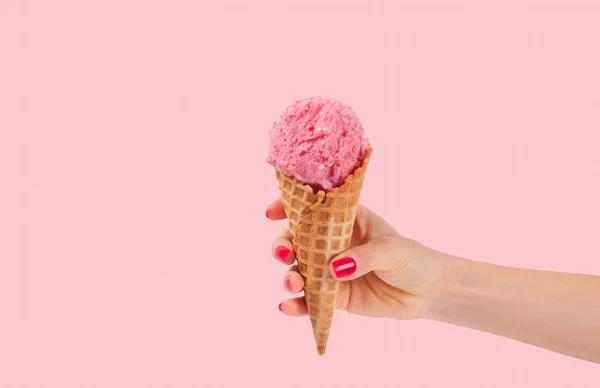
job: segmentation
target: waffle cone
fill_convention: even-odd
[[[334,313],[336,297],[339,287],[339,281],[332,277],[328,268],[332,258],[350,247],[354,224],[365,173],[372,150],[370,146],[363,164],[347,177],[342,185],[326,193],[322,191],[315,193],[312,187],[277,170],[276,174],[285,211],[288,218],[300,274],[304,280],[304,292],[319,356],[325,353]]]

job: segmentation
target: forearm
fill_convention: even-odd
[[[430,298],[423,316],[436,320],[496,334],[579,358],[600,363],[600,276],[594,276],[511,268],[477,262],[454,257],[447,256],[442,258],[446,268]]]

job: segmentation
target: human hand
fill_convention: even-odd
[[[442,254],[425,247],[417,242],[400,236],[385,220],[363,206],[359,205],[355,223],[351,247],[334,258],[329,266],[331,275],[341,281],[336,301],[336,308],[356,314],[378,317],[389,317],[401,319],[412,319],[422,317],[430,296],[445,267]],[[296,260],[290,230],[286,229],[272,242],[273,257],[290,266]],[[304,296],[286,300],[278,306],[284,314],[291,316],[306,315],[308,311]],[[284,275],[284,286],[290,293],[299,293],[305,285],[296,264]],[[277,200],[267,209],[266,216],[272,220],[281,220],[286,218],[282,200]]]

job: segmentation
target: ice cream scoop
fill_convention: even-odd
[[[328,191],[343,184],[345,178],[361,165],[367,153],[369,146],[359,119],[353,109],[334,98],[322,97],[314,97],[296,101],[286,109],[280,119],[270,130],[270,140],[267,162],[283,173],[294,177],[318,190]]]

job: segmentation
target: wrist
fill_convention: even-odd
[[[421,317],[427,319],[445,322],[452,321],[453,317],[462,309],[477,305],[480,299],[477,295],[477,286],[475,283],[479,277],[474,275],[478,263],[454,256],[435,251],[432,255],[433,258],[439,268],[438,275],[431,284],[426,294]]]
[[[421,306],[416,318],[435,319],[440,312],[444,311],[449,300],[457,296],[454,287],[457,279],[461,277],[460,272],[466,272],[463,268],[467,260],[440,252],[425,246],[414,240],[401,238],[401,262],[406,263],[401,269],[402,275],[399,283],[401,289],[421,299]]]

